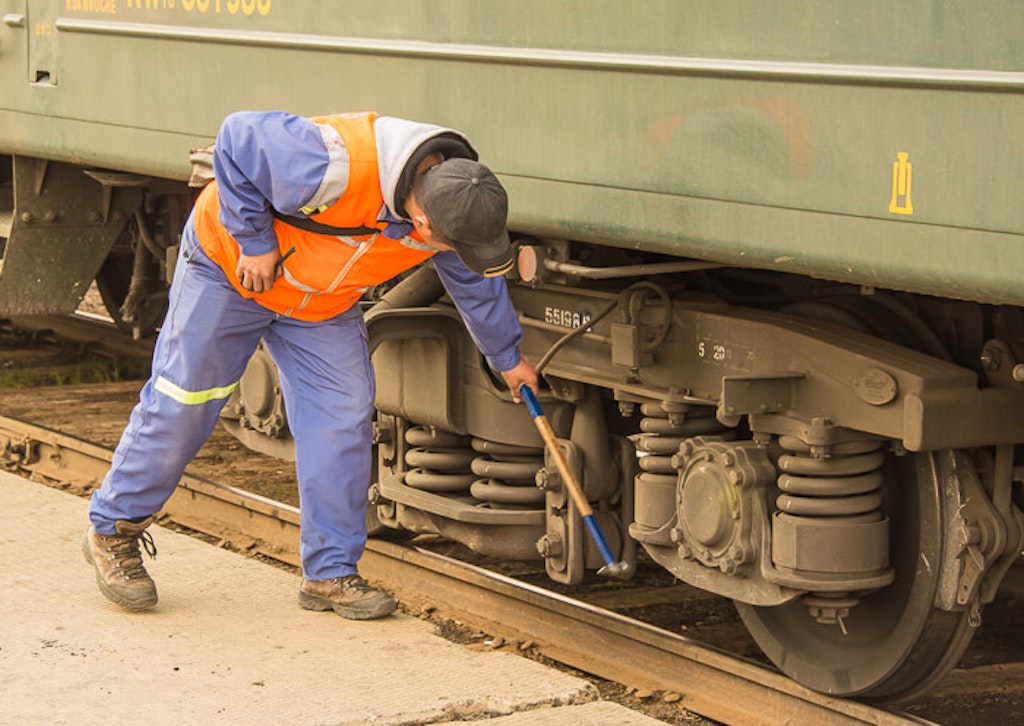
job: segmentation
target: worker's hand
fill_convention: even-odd
[[[283,272],[278,263],[281,258],[279,250],[275,249],[262,255],[248,256],[241,254],[236,269],[236,273],[243,289],[256,293],[270,290],[276,280]]]
[[[513,399],[517,403],[521,401],[521,396],[519,390],[520,386],[524,383],[530,387],[535,394],[539,392],[538,385],[538,378],[537,373],[532,364],[523,356],[518,365],[507,371],[501,372],[511,392]]]

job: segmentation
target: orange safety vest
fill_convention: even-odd
[[[435,250],[412,248],[402,240],[391,239],[379,233],[342,237],[308,232],[278,219],[273,220],[281,256],[294,247],[295,251],[283,264],[285,275],[277,279],[269,291],[254,293],[243,289],[236,273],[241,248],[220,223],[217,184],[215,180],[205,186],[196,203],[194,213],[195,232],[204,250],[224,271],[229,281],[240,294],[279,314],[307,321],[325,320],[343,312],[358,301],[366,289],[391,279],[433,255]],[[311,118],[314,123],[328,124],[339,132],[349,156],[349,177],[345,193],[334,203],[310,218],[320,223],[344,228],[367,227],[385,229],[386,223],[377,220],[385,201],[380,184],[374,122],[378,115],[366,113]],[[410,237],[421,242],[419,236],[414,233]]]

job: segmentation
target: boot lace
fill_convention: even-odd
[[[156,558],[157,551],[156,546],[151,534],[147,531],[143,531],[137,535],[116,535],[108,537],[105,549],[110,553],[109,559],[114,561],[116,568],[120,570],[125,580],[149,577],[144,567],[140,547],[152,558]]]
[[[376,594],[378,591],[374,588],[363,578],[359,575],[350,575],[346,576],[333,578],[342,590],[361,595],[366,594]]]

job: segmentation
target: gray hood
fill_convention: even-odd
[[[415,151],[425,142],[433,138],[447,134],[454,135],[463,140],[476,156],[476,150],[468,139],[460,132],[449,128],[391,117],[382,116],[377,118],[374,124],[378,157],[379,176],[385,204],[393,213],[397,213],[395,194],[403,170]]]

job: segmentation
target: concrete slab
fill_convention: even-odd
[[[157,583],[161,603],[151,613],[126,613],[101,596],[80,550],[88,504],[82,499],[0,472],[0,555],[4,581],[0,598],[0,723],[78,724],[129,720],[147,724],[223,723],[270,724],[421,724],[496,718],[528,710],[535,719],[508,723],[648,724],[657,722],[613,704],[595,704],[597,691],[590,683],[509,653],[468,650],[434,635],[430,624],[400,613],[379,621],[354,622],[329,613],[306,612],[297,606],[298,576],[158,527],[153,529],[159,553],[147,566]],[[587,704],[584,716],[570,707]]]

